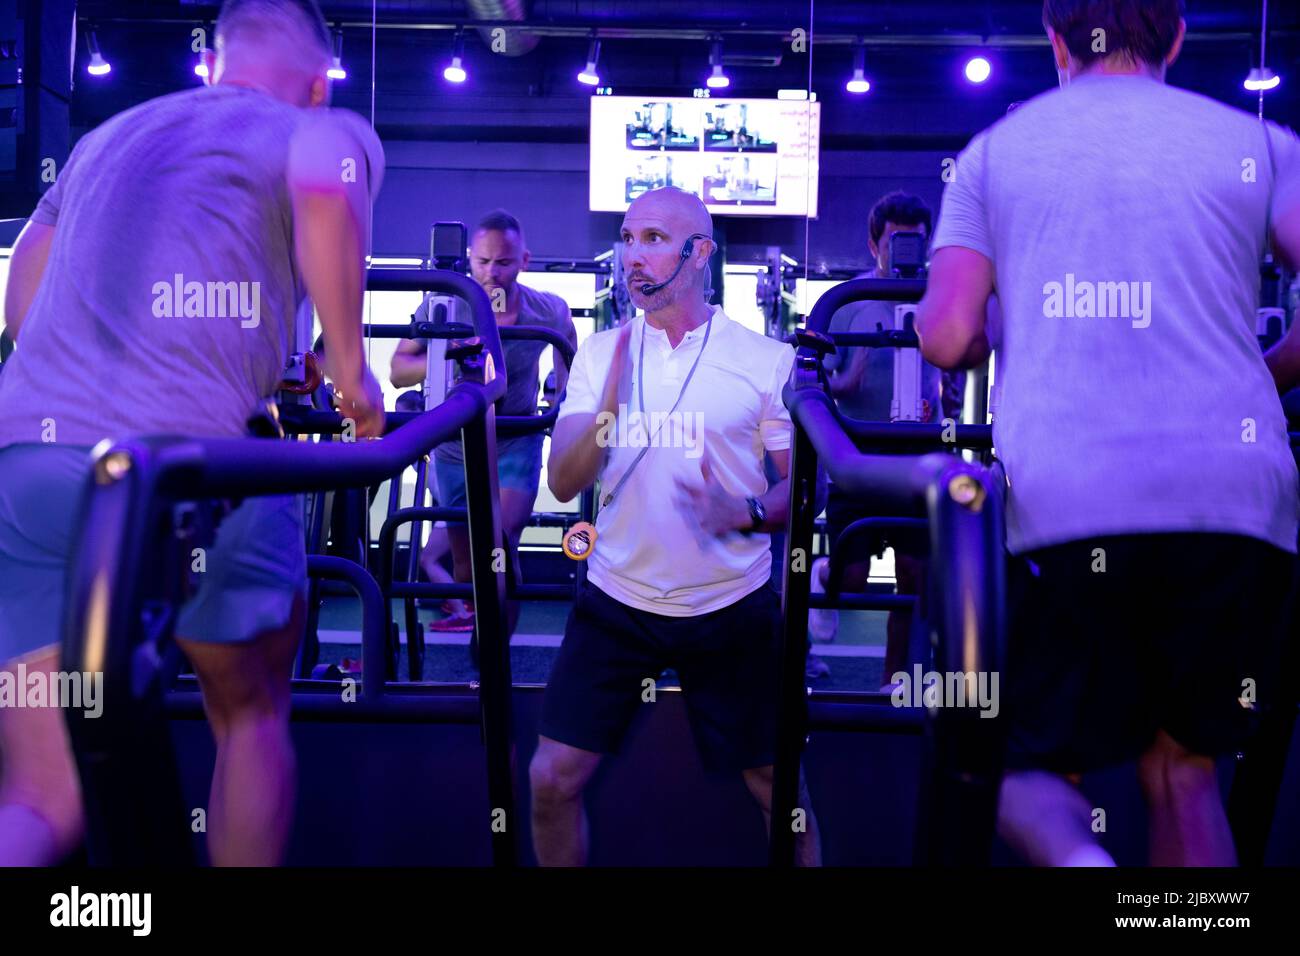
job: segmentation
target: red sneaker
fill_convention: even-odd
[[[473,632],[475,624],[475,616],[470,614],[459,616],[451,616],[430,622],[428,626],[430,631],[442,633],[453,632]]]

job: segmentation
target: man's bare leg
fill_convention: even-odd
[[[444,528],[433,527],[419,558],[420,565],[425,574],[431,582],[442,584],[453,583],[456,579],[441,565],[440,560],[451,548],[448,530]],[[447,602],[454,617],[464,615],[466,610],[463,599],[458,598],[447,598]]]
[[[282,862],[292,822],[296,788],[296,762],[289,730],[290,673],[305,618],[305,602],[298,598],[288,625],[237,644],[204,643],[178,637],[177,641],[193,665],[203,694],[205,710],[216,742],[216,757],[207,816],[208,848],[214,866],[270,866]]]
[[[1237,860],[1230,827],[1221,798],[1214,759],[1189,751],[1163,731],[1159,731],[1155,741],[1139,760],[1138,774],[1148,806],[1150,864],[1154,866],[1236,866]]]
[[[998,834],[1026,861],[1035,866],[1113,866],[1114,862],[1097,843],[1091,828],[1092,809],[1077,787],[1078,776],[1068,777],[1045,771],[1017,771],[1005,774],[1000,791],[998,817]]]
[[[23,708],[0,708],[0,866],[49,866],[57,864],[80,844],[85,829],[80,787],[63,710],[57,707]],[[53,644],[22,658],[28,673],[53,672],[59,669],[60,648]],[[19,660],[0,665],[0,671],[14,672]]]
[[[584,866],[588,859],[589,829],[583,801],[583,792],[600,763],[602,755],[570,746],[540,735],[538,747],[529,767],[532,803],[533,844],[539,864],[543,866]]]
[[[812,807],[802,768],[799,777],[799,807],[805,811],[804,829],[795,833],[795,864],[802,867],[821,867],[821,851],[818,825]],[[773,776],[773,767],[770,765],[743,771],[744,781],[763,813],[767,832],[771,832],[771,811]]]
[[[518,556],[518,544],[523,529],[531,518],[533,505],[536,497],[536,488],[530,493],[518,489],[504,488],[500,490],[501,512],[501,523],[509,551],[509,563],[513,570],[516,584],[520,583],[521,579]],[[448,528],[448,535],[452,550],[455,580],[469,583],[472,579],[468,533],[464,525]],[[516,629],[521,610],[520,601],[506,601],[507,636],[512,636]]]
[[[530,491],[512,488],[502,488],[501,493],[501,502],[502,524],[509,548],[509,560],[514,572],[514,578],[517,585],[523,581],[519,559],[519,544],[523,529],[527,526],[531,518],[537,492],[535,488]],[[516,630],[521,611],[521,602],[511,601],[507,605],[508,634],[513,635]]]

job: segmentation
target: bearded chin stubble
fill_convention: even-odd
[[[634,306],[646,312],[658,311],[670,305],[675,299],[675,291],[672,284],[650,295],[643,295],[639,290],[641,286],[648,283],[644,280],[639,280],[634,284],[628,283],[629,296]]]

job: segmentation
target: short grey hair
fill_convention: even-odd
[[[289,20],[297,25],[302,33],[315,41],[320,53],[326,58],[333,56],[333,45],[330,32],[316,0],[224,0],[216,24],[216,35],[227,37],[246,28],[257,30]]]

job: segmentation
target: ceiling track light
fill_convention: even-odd
[[[593,35],[588,51],[585,68],[576,76],[579,82],[589,86],[599,86],[600,78],[598,71],[598,64],[600,49],[600,40]]]
[[[977,85],[982,84],[988,80],[992,71],[992,66],[989,60],[980,54],[967,60],[964,69],[964,76],[969,83]]]
[[[854,43],[854,63],[852,76],[846,84],[847,92],[855,94],[866,94],[870,89],[870,84],[865,75],[865,48],[860,38]]]
[[[102,76],[111,72],[111,66],[104,58],[101,53],[95,29],[91,29],[86,33],[88,51],[90,55],[90,61],[87,67],[87,72],[94,76]]]
[[[468,76],[463,64],[464,46],[463,27],[457,27],[453,45],[453,53],[451,63],[443,71],[444,79],[452,83],[464,83]]]
[[[1265,92],[1275,88],[1280,85],[1280,77],[1269,68],[1252,68],[1244,82],[1244,89],[1251,91]]]
[[[341,58],[343,37],[341,29],[336,29],[333,33],[333,56],[331,65],[327,72],[329,78],[337,81],[347,79],[347,72],[343,66]]]
[[[1267,11],[1268,7],[1267,0],[1262,0],[1260,35],[1260,49],[1259,66],[1250,70],[1243,84],[1246,90],[1259,93],[1260,101],[1259,110],[1261,119],[1263,115],[1263,94],[1279,86],[1282,78],[1266,66]]]
[[[207,63],[207,54],[211,52],[207,44],[206,39],[214,30],[213,24],[203,24],[201,27],[201,35],[205,44],[197,51],[198,59],[194,66],[194,71],[195,75],[203,79],[206,85],[209,80],[209,71]]]
[[[722,63],[722,43],[721,38],[715,36],[712,40],[710,51],[709,60],[711,71],[706,80],[706,85],[711,89],[724,89],[730,86],[730,79],[724,71]]]

